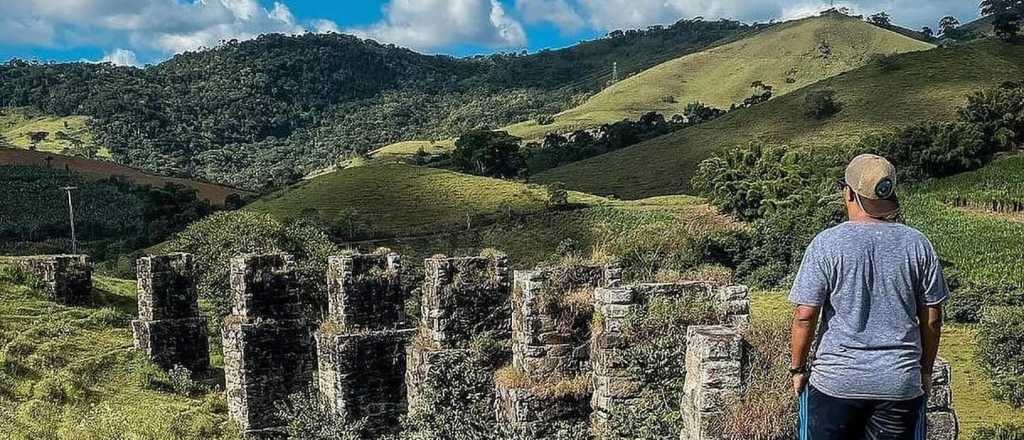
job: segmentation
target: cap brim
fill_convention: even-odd
[[[887,199],[871,199],[864,197],[860,197],[861,203],[863,208],[868,215],[875,218],[887,219],[896,216],[900,211],[900,205],[898,197],[894,196]]]

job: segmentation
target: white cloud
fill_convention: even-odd
[[[379,22],[368,27],[349,29],[345,31],[363,37],[401,45],[420,50],[434,50],[454,44],[476,44],[491,47],[520,47],[526,44],[526,34],[521,24],[509,15],[497,0],[392,0],[384,9],[384,18]]]
[[[578,31],[586,25],[585,20],[567,0],[516,0],[516,9],[523,17],[528,22],[534,23],[541,22],[548,22],[554,24],[564,32],[571,33]]]
[[[109,62],[115,65],[124,66],[138,66],[139,64],[137,57],[134,51],[119,48],[105,54],[101,61],[102,62]]]
[[[316,33],[340,33],[341,31],[338,25],[334,21],[323,19],[318,19],[311,22],[313,28]]]

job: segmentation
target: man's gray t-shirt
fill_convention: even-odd
[[[917,314],[919,305],[936,305],[945,301],[949,293],[936,252],[926,237],[915,229],[896,223],[847,222],[820,233],[808,247],[790,294],[790,301],[796,304],[822,306],[822,316],[818,334],[816,355],[811,366],[810,383],[818,390],[833,397],[850,399],[905,400],[917,398],[923,394],[921,379],[921,340]]]

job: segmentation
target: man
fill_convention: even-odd
[[[849,221],[818,234],[806,251],[789,298],[796,306],[791,339],[793,388],[800,398],[800,440],[909,440],[924,439],[924,409],[940,338],[942,319],[941,304],[948,298],[948,289],[935,250],[924,234],[894,221],[900,211],[896,190],[895,167],[885,159],[875,155],[860,155],[851,162],[840,185]],[[808,364],[810,348],[817,337],[814,359]]]

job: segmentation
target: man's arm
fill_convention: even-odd
[[[918,316],[921,335],[922,347],[922,357],[921,362],[923,387],[926,393],[930,392],[932,378],[932,374],[939,347],[943,322],[943,313],[941,304],[938,304],[930,306],[921,304],[918,308]]]
[[[794,391],[798,395],[806,385],[809,373],[806,369],[810,348],[813,342],[820,313],[820,306],[798,305],[795,309],[791,332],[791,369],[804,369],[803,373],[796,373],[792,376]]]

